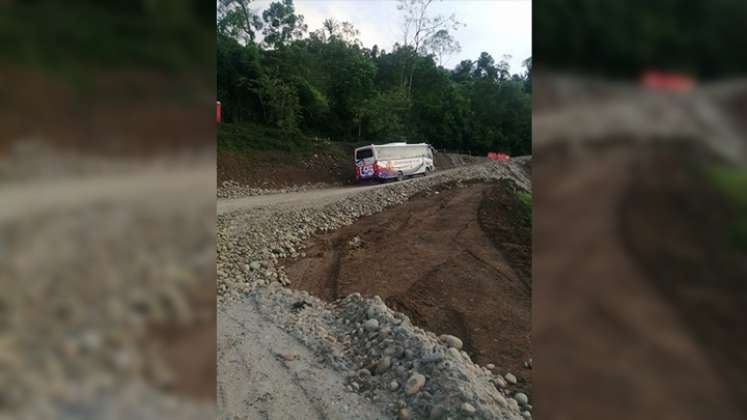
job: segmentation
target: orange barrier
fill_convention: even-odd
[[[655,70],[645,71],[641,76],[641,84],[646,87],[657,90],[680,91],[688,91],[695,85],[695,81],[689,76],[682,73],[670,72]]]

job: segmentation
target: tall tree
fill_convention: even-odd
[[[436,34],[439,30],[446,29],[457,30],[464,25],[456,19],[454,13],[447,17],[440,15],[430,16],[428,10],[434,0],[398,0],[397,8],[403,13],[403,20],[402,24],[404,47],[410,47],[413,53],[412,58],[409,60],[407,72],[402,75],[403,86],[409,94],[412,90],[413,79],[418,55],[423,53],[423,47],[426,41]]]
[[[292,0],[284,0],[271,3],[269,8],[262,13],[262,17],[264,24],[263,34],[265,44],[270,47],[277,48],[287,45],[292,41],[303,37],[307,30],[307,26],[304,22],[304,16],[295,14],[295,8]]]
[[[341,22],[332,18],[328,18],[323,21],[322,28],[321,28],[313,33],[324,42],[326,42],[332,39],[339,39],[349,44],[361,46],[359,38],[360,32],[354,27],[352,23],[345,21]]]
[[[461,46],[459,42],[454,39],[446,29],[441,29],[425,40],[424,47],[425,51],[434,54],[438,60],[438,64],[442,66],[444,57],[460,52],[461,52]]]
[[[217,26],[218,32],[244,42],[245,44],[249,41],[254,41],[256,35],[256,31],[262,29],[262,22],[258,14],[249,7],[252,0],[219,0],[217,6]]]

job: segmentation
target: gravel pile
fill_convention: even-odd
[[[328,188],[335,186],[332,184],[322,183],[295,185],[279,189],[243,186],[235,181],[224,181],[221,186],[217,191],[217,198],[222,199],[231,199],[271,194],[277,194],[295,192],[300,192],[317,189]]]
[[[257,289],[252,295],[260,312],[313,350],[322,362],[333,366],[346,376],[346,391],[357,393],[386,406],[391,418],[397,419],[530,419],[532,407],[527,395],[511,390],[517,379],[510,373],[476,365],[462,349],[462,341],[457,337],[444,335],[439,337],[412,325],[407,316],[389,309],[378,296],[368,300],[356,293],[333,303],[326,303],[302,291],[291,290],[276,284]],[[281,355],[292,360],[295,355]]]
[[[98,395],[116,395],[122,387],[132,383],[149,384],[150,408],[158,412],[158,399],[169,392],[174,384],[174,373],[161,355],[155,354],[147,342],[149,324],[188,326],[213,320],[209,308],[194,309],[188,302],[189,291],[212,280],[214,273],[214,204],[205,199],[200,207],[192,196],[190,204],[169,206],[146,200],[133,204],[97,202],[78,210],[61,213],[52,209],[45,213],[0,225],[0,338],[0,418],[102,418],[85,414],[96,412],[77,407],[96,405],[103,411]],[[182,407],[212,406],[207,403],[194,404],[186,398],[178,397]],[[134,418],[124,411],[121,416],[109,415],[103,418]],[[130,410],[146,409],[144,405],[131,403]]]
[[[355,194],[319,209],[293,209],[276,212],[269,209],[256,209],[219,216],[217,223],[217,285],[219,304],[238,298],[239,294],[251,291],[258,287],[277,282],[288,286],[289,281],[279,261],[284,258],[304,256],[302,250],[305,240],[315,233],[332,231],[339,227],[351,224],[360,217],[377,213],[391,206],[404,202],[414,195],[428,192],[441,184],[480,181],[490,182],[505,178],[513,180],[522,188],[530,190],[530,181],[526,169],[530,162],[529,158],[515,158],[505,162],[494,161],[435,174],[431,176],[400,183],[394,183],[385,187]]]

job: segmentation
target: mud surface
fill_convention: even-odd
[[[731,222],[735,220],[736,211],[705,177],[702,151],[688,150],[676,156],[655,150],[635,164],[636,177],[626,194],[621,210],[621,233],[631,254],[642,266],[662,300],[673,306],[677,315],[704,353],[713,369],[727,386],[727,396],[738,402],[743,414],[747,414],[747,386],[743,380],[747,371],[747,356],[743,351],[747,346],[747,330],[743,327],[747,321],[744,309],[747,304],[747,259],[744,252],[731,245],[728,235]],[[660,171],[669,174],[666,178],[656,176]]]
[[[724,251],[723,244],[698,236],[712,229],[695,226],[709,221],[717,213],[700,213],[701,218],[690,219],[696,212],[719,207],[710,193],[699,188],[680,166],[646,157],[655,152],[648,146],[610,145],[594,152],[594,159],[584,159],[582,171],[578,160],[557,157],[538,160],[534,165],[535,203],[534,274],[536,279],[534,299],[533,345],[541,350],[534,378],[539,393],[535,415],[539,418],[617,419],[640,418],[680,419],[741,418],[731,385],[717,366],[736,365],[741,357],[728,358],[724,347],[703,342],[702,332],[712,337],[731,330],[729,325],[744,316],[726,309],[727,318],[716,318],[711,310],[726,300],[733,302],[740,298],[727,296],[734,293],[744,296],[743,288],[730,280],[735,277],[703,277],[720,262],[707,260],[698,250],[711,245],[712,252]],[[723,266],[723,270],[736,269],[734,263]],[[741,349],[737,334],[733,346]],[[583,388],[585,396],[579,400],[578,390]]]
[[[703,169],[716,158],[721,162],[745,162],[744,80],[704,85],[687,94],[675,95],[644,90],[633,84],[545,74],[534,78],[535,96],[533,125],[535,160],[533,164],[534,199],[533,278],[533,348],[540,349],[534,374],[536,419],[614,419],[649,418],[666,419],[744,419],[744,334],[744,298],[745,258],[727,245],[723,228],[733,219],[730,209],[705,180]]]
[[[291,287],[301,289],[330,301],[358,292],[365,296],[381,296],[388,306],[409,316],[414,324],[438,334],[451,334],[463,339],[465,349],[478,364],[494,363],[500,371],[515,373],[519,379],[519,389],[527,391],[531,388],[530,371],[523,364],[530,356],[530,320],[531,290],[529,278],[529,240],[526,228],[522,233],[507,237],[501,235],[512,229],[498,228],[497,224],[521,225],[529,221],[517,206],[518,200],[506,185],[478,183],[458,186],[448,185],[436,193],[429,192],[410,199],[407,203],[361,219],[354,224],[314,238],[305,250],[305,256],[285,263]]]

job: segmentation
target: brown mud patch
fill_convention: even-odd
[[[747,336],[745,307],[747,307],[747,259],[744,252],[730,245],[728,234],[730,222],[735,220],[735,211],[705,175],[700,153],[693,152],[676,156],[655,150],[648,158],[637,163],[635,168],[636,178],[629,189],[621,207],[621,233],[632,255],[644,268],[661,299],[671,305],[696,342],[703,350],[714,371],[726,384],[732,399],[740,404],[743,413],[747,415],[747,383],[743,380],[747,374]],[[656,176],[666,172],[666,177]]]
[[[735,379],[744,376],[744,327],[744,313],[736,308],[745,306],[745,266],[719,237],[729,216],[724,204],[696,169],[709,160],[703,150],[689,150],[686,145],[636,146],[613,139],[609,143],[577,158],[539,153],[546,158],[534,160],[534,248],[533,345],[540,350],[534,373],[534,385],[543,392],[536,393],[534,417],[553,419],[605,419],[657,418],[662,419],[745,418],[737,403],[744,400],[744,385]]]
[[[462,338],[465,349],[475,361],[483,365],[493,362],[501,373],[512,372],[519,378],[519,389],[531,391],[530,371],[523,364],[530,356],[530,336],[531,284],[527,275],[530,271],[528,260],[516,255],[529,255],[530,245],[525,224],[529,219],[517,213],[514,191],[503,184],[449,185],[438,193],[422,194],[401,205],[372,216],[363,218],[354,224],[314,238],[305,251],[307,257],[284,264],[293,288],[304,290],[329,301],[357,292],[365,296],[381,296],[389,306],[408,315],[414,324],[438,334],[451,334]],[[499,228],[498,224],[522,225],[522,229]],[[503,252],[512,247],[521,252]],[[513,236],[503,237],[507,232],[517,233]]]

